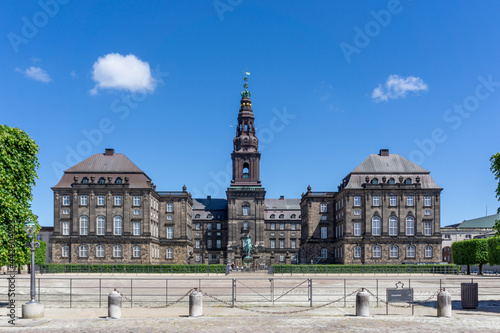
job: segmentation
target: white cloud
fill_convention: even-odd
[[[131,92],[136,92],[153,93],[157,82],[151,75],[149,63],[142,61],[135,56],[131,54],[124,56],[117,53],[112,53],[99,58],[93,65],[92,79],[97,83],[94,88],[90,90],[90,94],[95,95],[99,89],[110,89],[127,90]]]
[[[387,101],[390,99],[396,99],[401,97],[405,97],[407,92],[412,92],[416,93],[420,91],[427,91],[428,87],[426,83],[420,78],[411,76],[404,78],[397,75],[390,75],[384,85],[379,84],[377,88],[374,89],[372,93],[372,97],[376,102]]]
[[[25,70],[24,71],[17,68],[15,69],[18,71],[22,73],[27,77],[34,80],[46,83],[51,81],[51,79],[48,73],[44,70],[39,67],[34,67],[32,66]]]

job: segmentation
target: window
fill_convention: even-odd
[[[320,254],[322,259],[326,259],[328,256],[328,250],[326,248],[322,248]]]
[[[293,239],[292,238],[290,247],[293,249],[297,248],[296,247],[296,241],[297,240]]]
[[[327,205],[326,203],[322,203],[321,206],[321,212],[327,212]]]
[[[398,232],[397,218],[393,216],[389,218],[389,235],[391,236],[395,236],[399,233]]]
[[[88,198],[85,194],[85,196],[81,196],[80,199],[80,205],[85,206],[88,204]]]
[[[96,257],[100,257],[100,258],[104,257],[104,255],[105,249],[103,245],[98,245],[96,248]]]
[[[113,257],[117,257],[118,258],[122,257],[122,247],[120,245],[117,245],[113,246]]]
[[[196,254],[195,259],[196,262],[200,262],[201,260],[201,256],[198,254]]]
[[[70,222],[62,222],[62,234],[65,235],[69,235],[70,233]]]
[[[272,249],[276,248],[276,241],[273,239],[271,239],[270,242],[270,246]]]
[[[114,199],[114,205],[117,206],[121,206],[122,202],[122,197],[120,196],[115,196]]]
[[[207,219],[212,219],[213,217],[213,215],[212,214],[208,214],[207,217]]]
[[[406,199],[406,205],[409,206],[413,206],[414,204],[414,197],[412,196],[408,196]]]
[[[244,230],[248,230],[249,229],[249,225],[248,222],[244,222],[243,224],[243,228]]]
[[[133,214],[136,215],[140,215],[140,209],[134,209]]]
[[[196,219],[200,218],[200,214],[196,214],[195,216],[195,220]]]
[[[432,258],[433,254],[433,250],[431,246],[426,246],[425,249],[425,257],[428,258]]]
[[[354,258],[361,258],[361,247],[357,246],[355,247],[354,248]]]
[[[167,233],[166,234],[167,239],[173,239],[173,227],[167,227],[166,230]]]
[[[427,216],[431,215],[431,210],[425,210],[424,214]]]
[[[133,205],[136,206],[140,206],[141,198],[140,196],[134,196],[133,199]]]
[[[414,235],[415,232],[414,227],[414,218],[410,216],[406,218],[406,235],[410,235],[410,236]]]
[[[248,163],[245,163],[243,167],[243,172],[242,174],[243,178],[249,178],[249,167]]]
[[[381,235],[381,231],[380,218],[378,217],[373,217],[372,220],[372,235]]]
[[[249,207],[243,207],[243,215],[248,216],[249,214]]]
[[[471,239],[471,234],[466,234],[465,237],[465,239]]]
[[[140,255],[141,251],[140,246],[134,246],[133,249],[133,257],[140,257]]]
[[[216,225],[216,229],[219,230],[221,230],[221,223],[217,223]]]
[[[296,214],[292,214],[290,217],[291,219],[295,219],[296,218]]]
[[[98,196],[97,199],[97,205],[100,206],[104,206],[104,198],[106,197],[102,196]]]
[[[79,246],[79,257],[88,257],[88,247],[86,245],[83,245]]]
[[[105,184],[105,178],[104,177],[100,177],[98,181],[98,184]]]
[[[284,214],[280,214],[279,217],[279,219],[284,219]]]
[[[218,239],[216,241],[216,247],[217,249],[221,249],[221,241],[222,240]]]
[[[173,250],[172,248],[168,248],[167,250],[166,248],[166,258],[169,259],[173,259]],[[199,257],[197,258],[198,260],[199,262]]]
[[[412,182],[411,178],[407,178],[405,181],[405,184],[412,184]]]
[[[199,240],[195,240],[195,248],[199,249],[201,246],[201,241]]]
[[[141,223],[139,222],[133,222],[133,235],[140,235],[141,233]]]
[[[62,204],[65,206],[69,206],[70,204],[70,197],[68,196],[63,196],[62,200]]]
[[[361,236],[361,223],[356,222],[355,224],[354,222],[354,236]]]
[[[85,176],[82,180],[82,184],[88,184],[88,178],[86,177]]]
[[[169,212],[173,212],[173,203],[167,203],[166,206],[166,211]]]
[[[69,246],[63,246],[62,249],[61,256],[64,257],[69,257]]]
[[[321,227],[321,239],[327,239],[327,227]]]
[[[424,196],[424,206],[429,207],[431,206],[431,198],[430,196],[426,196],[425,198]]]
[[[379,206],[380,204],[380,197],[378,196],[374,196],[373,199],[373,206]]]
[[[113,223],[114,229],[114,235],[121,235],[122,233],[122,218],[119,216],[115,216],[114,219]]]
[[[381,256],[381,247],[377,245],[373,247],[373,251],[372,254],[374,258],[380,258]]]
[[[389,251],[390,258],[397,258],[399,255],[399,251],[398,246],[390,246]]]
[[[275,223],[271,223],[270,226],[271,230],[275,230],[276,228],[276,227]]]
[[[361,210],[354,210],[354,215],[359,216],[361,215]]]
[[[284,262],[285,260],[285,255],[281,254],[280,255],[280,262]]]
[[[86,216],[82,216],[80,219],[80,235],[88,235],[88,217]]]
[[[326,221],[327,220],[327,216],[326,215],[322,215],[321,218],[322,221]]]
[[[199,223],[195,224],[195,230],[201,230],[201,225],[202,224]]]
[[[280,225],[280,230],[285,230],[285,225],[286,224],[282,223]]]
[[[394,178],[390,178],[388,182],[388,184],[395,184],[395,179]]]
[[[371,183],[374,184],[378,184],[378,180],[379,179],[375,178],[373,179],[372,179]]]
[[[210,249],[212,248],[212,241],[213,240],[209,239],[207,241],[207,248]]]
[[[68,215],[70,211],[68,210],[70,209],[63,209],[62,212],[62,214],[67,215]]]
[[[408,246],[406,250],[406,256],[409,258],[414,258],[415,256],[415,246],[411,245],[412,246]]]
[[[99,216],[97,217],[96,226],[96,231],[97,235],[105,235],[105,217],[103,216]]]
[[[397,200],[396,196],[390,196],[390,206],[394,207],[395,206],[397,205]]]
[[[212,230],[212,223],[207,223],[207,230]]]
[[[275,214],[271,214],[270,217],[272,219],[276,218],[275,217]]]
[[[296,225],[297,224],[293,223],[290,225],[291,229],[292,230],[296,230]]]
[[[425,236],[429,236],[432,235],[432,223],[430,222],[425,222],[424,225],[424,234]]]
[[[115,184],[122,184],[122,178],[118,177],[117,177],[115,181]]]

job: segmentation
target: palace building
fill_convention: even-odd
[[[440,193],[442,189],[435,184],[428,171],[400,156],[383,149],[377,154],[372,154],[342,180],[336,192],[313,192],[310,188],[298,199],[280,197],[275,199],[266,198],[266,192],[260,179],[260,154],[248,84],[245,76],[232,155],[232,179],[226,192],[226,198],[192,198],[185,185],[181,191],[159,191],[147,174],[123,154],[107,149],[102,153],[96,154],[67,169],[58,184],[52,188],[54,195],[54,232],[52,238],[52,261],[56,263],[200,264],[231,263],[242,265],[244,239],[249,236],[253,245],[252,258],[254,268],[264,267],[274,263],[337,263],[342,264],[439,262],[441,249],[440,218]]]

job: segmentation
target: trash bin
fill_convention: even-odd
[[[478,283],[461,283],[461,302],[462,308],[467,309],[476,309],[478,306]]]

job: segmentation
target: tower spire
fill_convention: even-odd
[[[241,92],[242,99],[243,98],[250,98],[251,94],[251,92],[247,90],[248,86],[248,77],[250,74],[251,73],[247,71],[245,67],[244,75],[245,73],[243,88],[244,86],[245,90]]]

